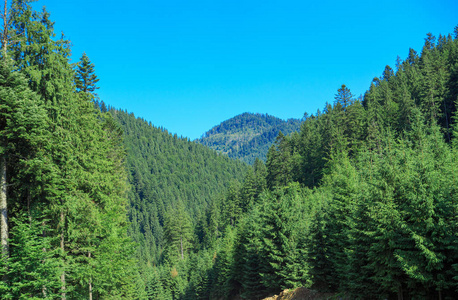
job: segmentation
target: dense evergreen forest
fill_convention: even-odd
[[[300,286],[331,293],[345,299],[456,299],[458,292],[458,210],[456,183],[458,174],[457,151],[458,119],[456,108],[458,101],[458,26],[453,35],[441,36],[437,38],[428,33],[420,54],[411,48],[405,60],[397,58],[395,70],[387,66],[380,77],[374,78],[363,98],[356,99],[345,84],[338,89],[332,104],[326,104],[323,112],[307,115],[299,131],[288,136],[279,133],[274,144],[268,151],[266,163],[256,160],[240,185],[232,185],[221,202],[215,202],[220,212],[210,214],[193,226],[196,237],[194,251],[184,254],[175,246],[175,254],[163,257],[159,265],[150,267],[150,280],[145,284],[149,299],[259,299],[286,289]],[[215,230],[219,232],[216,239],[205,238]],[[178,238],[169,238],[169,244],[178,243]],[[165,231],[173,225],[165,222]]]
[[[269,147],[274,143],[279,132],[288,135],[299,130],[301,125],[301,120],[297,119],[293,119],[283,120],[267,114],[244,113],[225,121],[206,132],[201,138],[196,141],[200,143],[227,155],[232,158],[236,158],[252,165],[257,157],[265,162]]]
[[[182,225],[191,226],[198,225],[190,220],[196,220],[206,223],[205,217],[216,212],[215,199],[222,198],[231,184],[241,182],[248,168],[244,163],[229,158],[201,145],[168,133],[165,129],[155,128],[151,124],[124,111],[110,109],[109,112],[120,125],[124,132],[124,140],[127,151],[127,168],[129,172],[128,180],[130,185],[128,196],[131,208],[129,212],[129,217],[131,224],[129,233],[138,244],[138,259],[144,262],[148,261],[157,264],[167,243],[167,229],[163,224],[177,222],[177,218],[182,218],[190,223]],[[186,249],[194,247],[188,243],[199,237],[190,232],[185,244]],[[202,231],[209,226],[202,224]],[[216,236],[209,236],[205,238],[216,239]],[[105,106],[102,101],[101,108]]]
[[[427,36],[421,53],[410,48],[406,60],[398,58],[394,70],[388,65],[379,77],[374,79],[363,98],[356,99],[344,84],[338,89],[333,103],[326,104],[323,111],[304,117],[299,131],[286,135],[280,131],[268,151],[265,162],[256,158],[250,166],[159,128],[122,110],[109,109],[97,97],[97,78],[94,67],[85,53],[77,63],[71,63],[71,46],[64,36],[56,37],[48,11],[34,11],[28,1],[14,0],[4,12],[0,69],[0,247],[0,299],[257,299],[299,286],[335,293],[338,297],[352,299],[456,299],[458,292],[458,114],[458,25],[453,35]]]
[[[70,63],[70,42],[63,37],[57,38],[53,29],[54,25],[47,10],[33,11],[28,1],[12,1],[10,7],[5,0],[3,8],[2,46],[0,68],[0,155],[1,195],[0,199],[1,223],[0,299],[55,299],[134,298],[137,292],[135,277],[137,273],[133,255],[133,244],[127,234],[128,225],[127,214],[128,201],[126,195],[128,189],[124,149],[121,131],[113,118],[94,109],[93,103],[96,79],[93,75],[90,62],[85,54],[77,64]]]

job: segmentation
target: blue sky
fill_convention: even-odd
[[[452,33],[458,22],[458,0],[338,1],[325,0],[317,1],[256,1],[222,0],[218,1],[140,0],[42,0],[35,3],[36,7],[46,6],[55,22],[56,33],[63,31],[73,44],[73,60],[77,62],[84,50],[95,66],[99,80],[99,95],[107,104],[133,112],[138,116],[181,136],[194,139],[221,122],[243,112],[267,113],[282,118],[301,118],[305,112],[314,113],[328,102],[332,102],[337,89],[343,84],[347,85],[355,96],[365,93],[373,78],[380,75],[387,64],[394,68],[396,57],[406,58],[410,47],[420,52],[428,31],[435,35]]]

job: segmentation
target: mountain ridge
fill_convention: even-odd
[[[286,120],[267,114],[246,112],[228,119],[213,127],[202,135],[201,138],[194,140],[217,151],[225,154],[232,158],[239,159],[249,164],[253,164],[257,157],[265,162],[268,149],[272,145],[280,131],[286,135],[299,130],[302,120],[300,119],[290,118]]]

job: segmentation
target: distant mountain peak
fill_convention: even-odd
[[[280,131],[286,135],[299,130],[301,122],[301,120],[293,118],[286,120],[267,114],[245,112],[222,122],[203,134],[201,138],[196,141],[200,143],[227,155],[232,158],[238,158],[250,164],[254,163],[255,157],[265,161],[268,149],[272,144]]]

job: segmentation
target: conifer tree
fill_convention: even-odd
[[[299,152],[302,158],[301,165],[300,180],[298,181],[309,187],[317,186],[320,181],[323,173],[322,173],[325,163],[325,150],[322,129],[323,131],[323,125],[324,117],[319,111],[316,116],[309,117],[302,125],[300,135],[300,145]]]
[[[150,271],[147,275],[148,276],[146,284],[147,297],[152,300],[155,299],[164,299],[164,293],[163,289],[157,269],[151,266]]]
[[[64,39],[54,41],[53,23],[44,9],[41,13],[33,11],[28,1],[13,1],[11,31],[19,37],[11,45],[10,55],[15,59],[15,68],[26,76],[30,88],[40,95],[50,120],[49,125],[46,129],[50,134],[46,150],[50,158],[46,165],[49,169],[44,177],[46,181],[42,186],[36,202],[41,205],[44,216],[49,222],[50,230],[45,234],[60,238],[52,246],[60,249],[60,260],[61,298],[81,296],[90,298],[95,294],[117,294],[128,285],[125,281],[131,276],[126,265],[128,261],[123,245],[127,246],[125,211],[126,206],[124,164],[124,151],[119,129],[109,116],[97,116],[88,98],[76,95],[73,83],[74,73],[69,62],[70,56],[69,42]]]
[[[234,227],[238,221],[241,215],[242,211],[242,206],[240,202],[240,185],[238,181],[231,181],[230,185],[228,188],[223,206],[223,210],[224,214],[223,216],[225,223],[225,225],[229,225]]]
[[[164,226],[165,232],[165,238],[167,242],[166,247],[170,248],[171,253],[170,255],[174,256],[178,256],[182,260],[183,260],[187,251],[190,247],[191,240],[192,236],[192,224],[188,214],[186,213],[182,204],[179,204],[176,208],[168,213],[165,218],[165,222]]]
[[[45,298],[50,299],[59,297],[58,290],[60,286],[59,278],[55,275],[56,271],[59,267],[59,262],[56,255],[56,250],[50,250],[52,245],[52,238],[48,236],[43,236],[43,231],[50,230],[47,226],[43,224],[43,219],[40,220],[37,210],[31,216],[24,214],[18,217],[11,218],[11,223],[14,224],[11,231],[10,238],[11,249],[9,258],[7,264],[7,269],[5,273],[0,271],[0,274],[7,275],[8,280],[7,284],[0,284],[0,299],[37,299]]]
[[[254,204],[256,196],[256,190],[255,175],[253,169],[250,168],[248,171],[240,191],[240,196],[241,208],[242,212],[247,212],[248,209]]]
[[[235,270],[239,270],[237,278],[241,285],[241,294],[244,299],[259,299],[267,294],[265,286],[262,284],[261,271],[263,263],[261,255],[262,245],[260,234],[261,230],[260,226],[262,225],[260,211],[256,208],[254,208],[240,226],[238,233],[237,245],[234,254],[234,261]]]
[[[296,185],[289,185],[285,192],[278,190],[276,195],[267,200],[262,213],[262,233],[261,237],[262,249],[260,250],[262,263],[260,273],[263,284],[267,291],[277,293],[286,288],[293,288],[301,286],[307,286],[308,265],[306,263],[306,256],[301,250],[301,239],[297,236],[304,228],[304,220],[300,220],[301,212],[301,200]]]
[[[77,92],[90,93],[93,97],[97,98],[96,90],[100,88],[96,85],[99,80],[96,75],[94,66],[89,59],[89,58],[84,51],[77,66],[75,77],[75,83]]]
[[[347,88],[345,84],[342,84],[341,88],[339,88],[336,95],[335,96],[335,105],[339,108],[337,109],[341,109],[345,110],[353,101],[353,96],[349,88]]]
[[[336,289],[334,276],[335,272],[331,261],[330,242],[328,238],[327,225],[329,221],[329,207],[325,201],[322,201],[315,214],[313,217],[310,229],[310,246],[308,250],[308,257],[307,261],[310,266],[310,274],[313,278],[313,287],[321,291],[333,291]],[[324,198],[324,192],[322,189],[317,192],[319,198]]]
[[[213,279],[214,277],[213,287],[211,293],[211,298],[217,298],[230,299],[230,297],[235,295],[239,287],[237,283],[234,279],[234,250],[236,234],[236,230],[229,226],[226,227],[226,228],[215,258]]]
[[[328,218],[326,226],[328,250],[329,259],[332,267],[337,276],[334,276],[333,281],[328,283],[336,288],[340,286],[343,282],[343,276],[346,272],[348,251],[350,250],[350,242],[348,238],[348,234],[351,227],[349,216],[353,213],[355,208],[357,191],[358,191],[358,181],[355,168],[351,163],[348,155],[344,152],[332,154],[328,169],[328,174],[324,179],[324,184],[330,189],[331,194],[328,200],[329,209]]]
[[[279,187],[285,186],[292,181],[292,167],[293,167],[291,158],[292,154],[292,149],[291,144],[289,138],[285,136],[282,132],[279,132],[275,142],[269,149],[267,156],[267,160],[266,164],[267,170],[267,186],[272,189]]]
[[[208,228],[207,233],[207,240],[204,244],[208,245],[208,248],[212,248],[216,241],[219,236],[221,228],[220,227],[220,210],[216,202],[216,201],[210,203],[210,206],[208,210],[207,219]]]
[[[38,203],[30,203],[30,199],[43,182],[36,181],[38,174],[44,171],[43,164],[46,160],[44,156],[44,148],[47,143],[48,134],[46,130],[48,120],[40,100],[28,87],[24,77],[17,72],[12,71],[11,61],[7,57],[3,57],[0,63],[0,126],[1,188],[1,201],[0,205],[1,213],[1,250],[3,262],[7,262],[9,255],[8,237],[10,228],[8,205],[11,213],[11,208],[25,203],[28,208]],[[29,182],[24,185],[20,182]]]
[[[265,165],[261,160],[257,158],[254,163],[253,165],[253,169],[255,174],[256,194],[258,196],[267,188],[267,184],[266,180],[267,174],[267,170]]]

